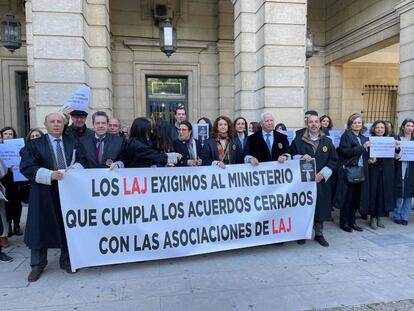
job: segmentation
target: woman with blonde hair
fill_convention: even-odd
[[[340,228],[346,232],[359,231],[364,230],[356,224],[355,218],[355,214],[358,208],[361,214],[367,214],[369,203],[368,149],[370,145],[368,138],[362,135],[366,130],[362,115],[355,113],[348,118],[346,130],[341,137],[340,144],[338,149],[339,159],[338,181],[335,198],[334,206],[340,209]]]

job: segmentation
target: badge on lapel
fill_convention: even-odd
[[[326,153],[328,151],[328,147],[327,146],[323,146],[322,151]]]
[[[282,143],[278,143],[278,147],[279,149],[283,149],[283,144]]]
[[[232,148],[234,152],[237,148],[236,144],[233,144],[232,147]]]

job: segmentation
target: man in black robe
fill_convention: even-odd
[[[330,246],[324,237],[323,232],[323,222],[331,220],[331,202],[332,192],[330,176],[331,176],[336,167],[338,159],[335,148],[331,139],[326,136],[321,130],[321,124],[318,116],[312,115],[307,117],[307,127],[300,139],[296,139],[292,142],[291,151],[293,158],[300,158],[309,162],[315,158],[316,166],[316,173],[315,180],[317,183],[317,197],[314,220],[315,240],[321,245],[325,247]],[[299,240],[298,244],[304,244],[306,240]]]
[[[261,162],[277,161],[280,163],[284,163],[290,157],[289,152],[289,144],[287,136],[274,130],[275,126],[275,123],[273,114],[269,112],[264,112],[261,116],[261,130],[248,137],[244,150],[244,159],[245,163],[250,163],[255,166]]]
[[[64,125],[64,117],[58,113],[51,113],[46,116],[44,124],[47,130],[47,134],[37,139],[29,141],[21,151],[21,160],[20,169],[23,175],[31,182],[28,213],[24,240],[26,244],[31,250],[31,266],[32,270],[27,278],[29,282],[36,282],[47,265],[47,248],[61,248],[60,263],[60,268],[67,272],[72,273],[61,211],[58,188],[58,180],[62,180],[64,176],[64,170],[73,163],[77,144],[76,140],[72,135],[63,135]]]
[[[97,111],[92,116],[92,120],[95,133],[93,135],[89,135],[80,139],[77,155],[77,162],[85,168],[106,168],[108,167],[112,169],[116,167],[123,168],[124,164],[123,159],[126,146],[126,140],[118,135],[109,134],[109,117],[104,111]]]

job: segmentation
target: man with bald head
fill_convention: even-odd
[[[260,162],[277,161],[283,163],[290,158],[289,151],[289,145],[287,136],[274,130],[275,126],[275,122],[273,114],[270,112],[265,112],[261,114],[261,122],[260,122],[262,130],[255,133],[248,137],[244,151],[244,159],[246,163],[251,163],[252,165],[256,165]]]
[[[60,268],[65,270],[66,272],[71,273],[71,269],[59,198],[58,185],[57,181],[63,179],[65,170],[74,162],[77,143],[75,138],[71,135],[67,135],[63,134],[64,128],[64,116],[58,113],[50,113],[45,118],[44,124],[47,130],[47,134],[35,140],[31,140],[21,151],[21,160],[20,169],[23,175],[31,182],[28,213],[24,240],[26,244],[31,250],[31,271],[28,277],[29,282],[36,282],[47,265],[47,248],[61,248],[60,263]]]

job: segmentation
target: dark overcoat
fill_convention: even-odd
[[[21,159],[20,169],[23,175],[31,182],[29,200],[29,205],[24,240],[26,244],[30,249],[50,248],[60,248],[65,238],[57,181],[53,181],[51,185],[40,184],[36,182],[36,174],[41,167],[50,170],[56,170],[56,162],[48,134],[27,143],[20,153]],[[76,150],[77,142],[75,138],[69,135],[63,135],[63,143],[67,167],[71,165],[74,150]]]
[[[402,167],[402,162],[398,160],[396,160],[395,165],[395,173],[394,192],[395,198],[404,198],[414,197],[414,163],[412,162],[408,162],[408,179],[405,185],[405,190],[403,194],[403,190]],[[395,139],[400,140],[400,136]],[[414,138],[411,138],[411,141],[414,141]]]
[[[297,155],[303,155],[307,154],[314,158],[316,163],[316,172],[320,172],[324,167],[328,167],[333,172],[336,170],[338,159],[336,151],[331,139],[322,134],[317,148],[315,153],[311,144],[306,139],[303,135],[301,139],[293,140],[290,151],[292,156]],[[317,184],[317,198],[315,210],[315,222],[331,221],[332,186],[331,177],[327,181],[323,180]]]
[[[355,134],[350,130],[346,130],[341,137],[340,144],[337,150],[339,159],[338,172],[338,179],[334,202],[334,206],[340,209],[344,205],[349,184],[346,180],[344,169],[344,165],[351,166],[357,166],[360,157],[362,154],[363,160],[363,164],[365,179],[365,181],[361,183],[361,193],[359,205],[357,208],[361,214],[368,214],[369,204],[369,183],[368,160],[369,153],[362,145],[369,139],[361,134],[358,136],[361,141],[361,146],[359,143]]]
[[[82,128],[76,128],[73,124],[69,126],[67,125],[66,124],[64,131],[65,135],[69,135],[73,136],[78,142],[82,137],[90,136],[88,135],[93,135],[94,133],[91,129],[87,128],[85,124]]]
[[[211,165],[215,161],[219,161],[219,154],[215,138],[208,138],[204,143],[201,153],[202,165],[206,166]],[[243,153],[240,142],[238,138],[232,138],[229,142],[229,152],[230,164],[238,164],[243,163]]]
[[[181,160],[178,161],[177,166],[188,166],[187,161],[191,159],[190,154],[185,141],[182,141],[178,139],[177,139],[173,141],[173,147],[174,151],[181,154],[182,156]],[[197,156],[199,158],[201,158],[201,145],[198,140],[195,139]]]
[[[244,156],[250,155],[256,158],[259,162],[263,162],[276,161],[281,155],[289,153],[289,143],[286,135],[273,130],[274,141],[272,147],[272,152],[270,153],[266,143],[263,137],[262,131],[259,131],[248,137],[244,150]]]
[[[84,168],[105,168],[109,167],[106,164],[107,160],[111,160],[114,162],[120,161],[124,162],[124,155],[127,143],[125,138],[123,138],[117,135],[107,134],[104,139],[104,145],[102,157],[102,160],[99,164],[98,157],[97,143],[96,140],[95,135],[90,135],[83,137],[80,139],[76,162],[80,163]]]
[[[389,212],[393,210],[395,205],[395,198],[393,189],[394,185],[395,161],[393,158],[380,158],[374,163],[368,164],[369,172],[369,177],[370,199],[369,210],[368,214],[372,214],[375,213],[379,200],[383,200],[384,211]],[[382,187],[378,185],[382,182]]]
[[[126,167],[150,167],[154,165],[159,166],[164,166],[168,163],[168,158],[167,154],[161,152],[154,147],[151,141],[144,142],[136,138],[133,138],[128,142],[125,154],[125,161],[124,163]]]

